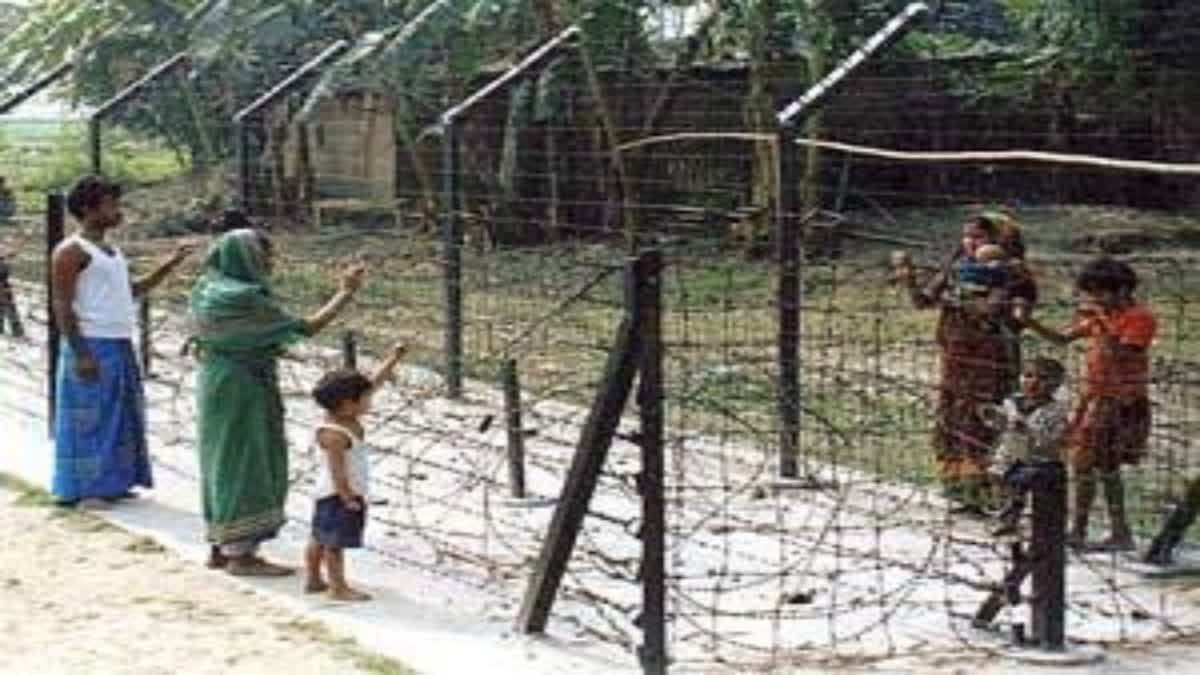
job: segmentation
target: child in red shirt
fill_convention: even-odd
[[[1089,338],[1083,389],[1071,422],[1068,443],[1068,459],[1077,483],[1072,528],[1067,542],[1074,547],[1107,551],[1130,551],[1136,547],[1126,519],[1121,465],[1138,463],[1146,448],[1151,428],[1151,408],[1149,400],[1149,350],[1156,332],[1156,319],[1149,309],[1132,298],[1138,283],[1137,275],[1127,264],[1104,257],[1090,262],[1080,273],[1075,284],[1083,297],[1075,323],[1063,334],[1028,318],[1027,325],[1039,334],[1063,345],[1080,338]],[[1095,545],[1087,545],[1088,514],[1096,493],[1098,480],[1103,484],[1111,528],[1109,538]]]

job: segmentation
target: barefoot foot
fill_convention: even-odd
[[[76,502],[75,509],[83,511],[104,511],[110,509],[111,504],[105,500],[96,498],[87,498]]]
[[[222,553],[219,546],[210,546],[209,556],[206,562],[206,567],[210,569],[224,569],[227,565],[230,559]]]
[[[304,587],[304,592],[310,594],[321,593],[327,591],[330,586],[322,580],[319,579],[315,580],[311,580],[307,581]]]
[[[371,600],[371,596],[369,594],[355,590],[350,587],[339,589],[333,589],[329,591],[330,598],[337,601],[346,602],[363,602]]]
[[[274,564],[256,556],[245,556],[230,559],[225,569],[230,574],[236,576],[271,577],[287,576],[296,573],[292,568]]]

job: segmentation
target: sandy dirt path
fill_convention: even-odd
[[[364,651],[353,642],[334,637],[320,624],[300,618],[218,574],[181,560],[151,540],[119,530],[93,517],[48,506],[45,495],[5,481],[0,492],[0,674],[6,675],[253,675],[397,675],[411,673],[396,663]]]

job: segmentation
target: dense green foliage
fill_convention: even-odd
[[[155,64],[184,49],[193,57],[192,73],[170,77],[141,104],[131,104],[119,117],[124,127],[154,135],[192,164],[228,157],[232,146],[228,123],[235,111],[337,39],[356,45],[311,90],[299,93],[286,110],[288,120],[310,109],[319,98],[341,88],[365,84],[396,93],[402,114],[397,136],[412,150],[412,139],[484,74],[510,63],[565,25],[582,21],[592,62],[650,90],[671,80],[670,69],[699,61],[749,63],[749,92],[743,113],[747,130],[770,130],[774,105],[824,73],[908,1],[904,0],[337,0],[44,0],[32,4],[22,25],[0,41],[0,82],[25,82],[68,58],[78,64],[68,92],[74,100],[94,105],[104,101]],[[1076,124],[1151,127],[1140,153],[1175,158],[1194,155],[1200,121],[1191,104],[1200,94],[1200,3],[1187,0],[945,0],[939,15],[881,58],[886,61],[938,58],[964,106],[979,105],[991,110],[1045,110],[1047,137],[1062,136]],[[555,115],[555,90],[565,81],[584,87],[578,71],[542,79],[512,92],[502,192],[511,193],[517,130]],[[670,8],[692,10],[692,33],[674,41],[657,32],[653,16]],[[990,67],[959,68],[954,58],[986,54]],[[764,162],[756,162],[756,181],[769,182]],[[644,130],[657,123],[649,109],[639,126]],[[600,124],[603,102],[594,102],[593,119]],[[809,120],[811,132],[819,131],[821,118]]]

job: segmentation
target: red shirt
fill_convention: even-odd
[[[1149,349],[1156,334],[1156,319],[1147,307],[1139,304],[1130,304],[1097,317],[1083,319],[1072,328],[1074,334],[1090,338],[1090,344],[1086,355],[1085,394],[1090,397],[1121,398],[1143,397],[1148,395],[1149,371]]]

